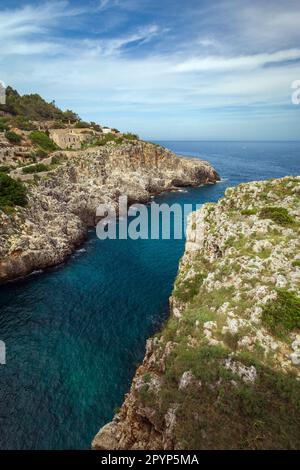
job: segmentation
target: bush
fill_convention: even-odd
[[[0,173],[6,173],[10,172],[11,167],[8,165],[1,165],[0,168]]]
[[[67,158],[63,155],[56,155],[52,157],[51,162],[52,165],[57,165],[63,163],[66,159]]]
[[[95,141],[95,145],[102,146],[106,145],[109,142],[114,142],[118,144],[120,144],[123,142],[123,138],[120,136],[116,136],[116,135],[112,133],[108,133],[104,135],[99,139]]]
[[[138,135],[130,133],[125,133],[124,135],[123,133],[123,138],[127,140],[137,140],[139,139]]]
[[[0,173],[0,208],[4,209],[8,207],[13,207],[16,205],[21,206],[25,206],[27,202],[26,193],[27,192],[26,187],[22,182],[15,180],[9,176],[3,173]]]
[[[295,267],[300,267],[300,260],[296,260],[292,262],[292,266]]]
[[[39,131],[34,131],[30,133],[29,137],[32,142],[42,148],[43,150],[52,151],[56,150],[57,148],[56,144],[51,140],[45,132]]]
[[[277,289],[277,297],[275,300],[271,300],[264,306],[262,316],[263,321],[270,329],[273,333],[280,336],[296,328],[300,328],[300,297],[297,296],[292,292],[282,289]]]
[[[287,210],[287,209],[280,207],[266,207],[261,210],[259,216],[260,214],[260,218],[265,219],[270,219],[274,221],[276,223],[283,226],[291,225],[295,223],[295,219],[291,216]]]
[[[75,128],[88,128],[90,127],[90,123],[82,121],[78,121],[77,123],[76,121]]]
[[[11,143],[16,144],[20,143],[22,139],[21,136],[12,131],[7,131],[5,135],[6,137]]]
[[[36,126],[28,120],[25,116],[19,115],[12,119],[12,126],[22,130],[29,131],[35,130],[36,128]]]
[[[52,129],[63,129],[67,127],[65,123],[60,120],[58,120],[54,122],[52,126]]]
[[[3,132],[8,130],[9,128],[9,126],[6,119],[1,117],[0,118],[0,132]]]
[[[65,112],[61,111],[55,104],[55,102],[48,103],[38,94],[21,95],[15,90],[9,86],[6,89],[6,105],[0,105],[0,109],[13,115],[14,116],[22,116],[28,120],[38,121],[43,120],[52,120],[75,121],[79,118],[75,113],[69,110]]]
[[[241,209],[241,214],[244,215],[249,216],[247,215],[251,216],[249,215],[255,215],[257,213],[257,209],[243,209],[242,211]]]
[[[38,173],[47,171],[51,170],[51,167],[42,163],[38,163],[35,165],[33,165],[25,167],[22,170],[23,173],[26,174]]]
[[[46,158],[48,157],[48,153],[47,151],[42,149],[43,148],[39,148],[39,150],[38,148],[34,154],[34,157],[37,158],[42,158],[40,159]]]

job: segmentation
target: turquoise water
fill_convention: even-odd
[[[99,241],[92,230],[84,245],[63,265],[0,287],[0,339],[6,342],[7,365],[0,365],[0,449],[53,449],[88,448],[94,435],[102,425],[112,418],[114,409],[122,403],[123,395],[127,392],[137,364],[143,357],[146,338],[158,329],[166,317],[168,300],[176,274],[179,260],[184,248],[184,240],[115,240]],[[216,200],[223,195],[225,188],[241,182],[300,173],[300,143],[242,142],[163,142],[166,146],[178,153],[202,157],[211,161],[223,178],[221,183],[177,193],[166,194],[156,198],[157,202],[197,204]]]

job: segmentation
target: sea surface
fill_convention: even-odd
[[[128,390],[137,365],[143,358],[146,339],[160,328],[167,316],[168,304],[180,257],[184,249],[184,240],[112,240],[100,241],[92,229],[86,242],[61,266],[33,274],[23,279],[0,286],[0,339],[6,343],[7,365],[0,365],[0,449],[88,449],[92,439],[99,428],[112,418],[116,408],[120,406],[124,395]],[[159,142],[177,153],[210,160],[223,178],[220,183],[180,192],[165,194],[155,198],[156,202],[198,204],[216,200],[222,196],[226,187],[247,181],[300,174],[300,142],[221,142],[203,141],[195,142]]]

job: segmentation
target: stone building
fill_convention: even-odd
[[[79,129],[70,128],[66,129],[49,129],[49,136],[60,148],[65,149],[80,149],[82,144],[90,142],[96,135],[97,133],[90,129],[89,130],[85,129]]]

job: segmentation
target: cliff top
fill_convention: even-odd
[[[143,364],[138,370],[130,392],[114,421],[102,429],[94,441],[94,447],[138,448],[197,449],[224,448],[284,448],[291,449],[300,447],[300,208],[300,177],[287,177],[277,180],[248,183],[227,190],[224,198],[215,204],[207,204],[190,216],[185,253],[181,262],[171,301],[171,316],[162,331],[147,343],[147,353]]]

